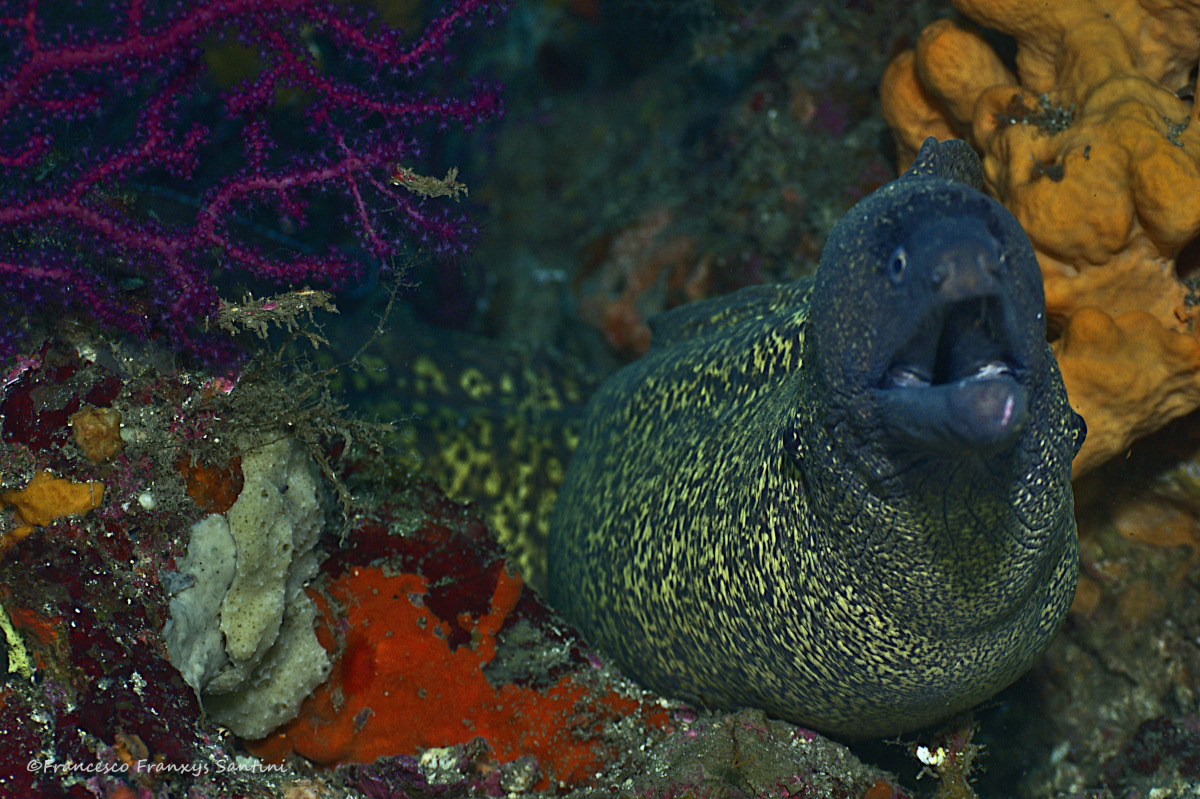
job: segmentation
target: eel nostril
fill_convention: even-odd
[[[933,270],[931,276],[931,283],[934,290],[940,289],[952,272],[953,267],[951,263],[942,260]]]
[[[996,276],[1000,274],[1002,258],[993,257],[988,253],[980,253],[976,256],[978,267],[987,273]]]

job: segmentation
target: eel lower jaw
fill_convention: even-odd
[[[1028,421],[1028,392],[1008,365],[988,362],[972,374],[948,383],[932,385],[908,371],[898,371],[887,387],[872,389],[887,436],[900,446],[948,454],[989,453],[1014,445]]]
[[[951,454],[994,451],[1014,444],[1027,422],[1028,396],[1021,359],[1012,354],[1018,350],[1012,308],[1002,295],[989,295],[935,306],[918,324],[911,338],[897,353],[873,389],[885,430],[902,445]]]

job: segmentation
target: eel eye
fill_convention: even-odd
[[[902,244],[894,251],[888,262],[887,268],[888,276],[893,285],[899,285],[903,280],[905,275],[907,263],[907,254]]]

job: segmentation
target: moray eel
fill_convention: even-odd
[[[369,368],[354,373],[354,394],[377,416],[394,419],[401,455],[395,464],[403,470],[391,479],[401,479],[404,471],[428,475],[454,500],[472,503],[487,521],[525,581],[543,588],[546,562],[545,546],[554,499],[582,426],[585,401],[602,382],[576,358],[547,348],[430,328],[401,307],[393,311],[394,333],[384,334],[360,360]]]
[[[1076,586],[1078,549],[1070,483],[1071,462],[1085,435],[1083,420],[1073,412],[1045,336],[1043,288],[1032,247],[1013,215],[983,193],[980,162],[965,142],[930,139],[909,171],[858,203],[833,229],[812,280],[755,288],[668,312],[654,321],[651,353],[611,377],[595,395],[551,518],[550,601],[595,645],[646,686],[714,708],[748,707],[851,739],[914,730],[977,704],[1018,678],[1045,649],[1069,607]]]

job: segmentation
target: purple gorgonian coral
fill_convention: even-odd
[[[470,26],[492,26],[504,9],[501,0],[451,0],[414,35],[406,35],[360,7],[318,0],[57,0],[0,0],[0,355],[12,355],[30,316],[90,318],[106,329],[165,340],[183,351],[205,351],[196,323],[211,317],[219,304],[216,284],[222,271],[283,285],[343,286],[369,268],[385,268],[406,244],[442,255],[459,251],[474,229],[443,195],[458,193],[452,175],[434,192],[412,183],[421,170],[422,146],[448,128],[467,128],[501,114],[498,87],[452,76],[449,50]],[[224,89],[212,77],[212,64],[225,65]]]

